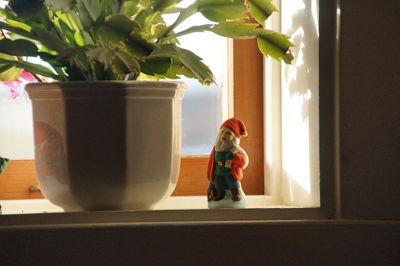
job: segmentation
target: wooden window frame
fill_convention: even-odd
[[[233,40],[233,116],[242,119],[245,123],[250,136],[241,139],[241,145],[246,151],[250,158],[250,162],[249,167],[245,170],[242,185],[246,194],[251,195],[264,195],[264,162],[263,103],[263,56],[258,49],[256,40],[251,39],[249,40]],[[208,156],[195,156],[190,157],[183,157],[181,163],[181,171],[179,181],[175,190],[173,196],[205,195],[208,185],[208,181],[206,177],[206,172],[208,160]]]
[[[250,136],[242,138],[241,145],[249,155],[250,159],[249,167],[245,171],[245,177],[242,182],[243,188],[246,194],[251,195],[264,195],[264,155],[263,124],[263,56],[258,50],[256,40],[233,40],[233,115],[243,120],[246,125]],[[37,185],[34,163],[34,160],[16,160],[11,162],[4,172],[0,177],[0,200],[23,199],[34,199],[43,198],[43,195],[37,191],[32,191],[31,186]],[[183,157],[181,161],[181,168],[179,180],[175,190],[172,196],[194,196],[205,195],[208,185],[208,181],[206,177],[206,171],[208,160],[208,156],[191,156],[189,157]]]
[[[319,41],[319,104],[319,112],[320,116],[319,125],[320,143],[320,186],[321,202],[320,207],[309,207],[303,208],[279,205],[278,208],[261,208],[202,210],[181,210],[129,212],[84,212],[72,215],[60,214],[45,214],[22,217],[11,215],[3,215],[4,224],[24,226],[37,225],[43,226],[47,224],[51,228],[58,225],[70,224],[73,217],[72,223],[75,227],[78,223],[90,223],[92,228],[94,223],[101,221],[100,227],[108,222],[114,225],[117,223],[125,225],[127,222],[136,224],[140,227],[156,226],[169,224],[176,228],[197,225],[210,225],[214,228],[216,224],[225,225],[227,221],[239,224],[264,221],[294,219],[298,220],[305,219],[330,219],[340,215],[340,172],[339,157],[340,153],[339,128],[339,112],[340,108],[339,91],[340,32],[340,3],[336,1],[321,1],[319,8],[319,26],[320,30]],[[17,179],[17,174],[14,170],[22,172],[31,167],[30,173],[33,173],[33,160],[24,166],[23,161],[12,161],[4,173],[0,175],[0,197],[2,196],[3,182]],[[186,164],[195,169],[196,163],[191,164],[189,160],[182,158],[181,182],[187,182],[189,187],[198,186],[199,179],[194,180],[194,185],[184,176]],[[204,168],[199,166],[198,171],[205,172]],[[201,174],[200,180],[206,180]],[[12,171],[14,178],[9,178]]]

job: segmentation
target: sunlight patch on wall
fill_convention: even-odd
[[[283,196],[285,204],[299,204],[311,206],[319,206],[319,126],[318,85],[319,81],[318,36],[318,0],[281,0],[282,19],[281,24],[282,32],[291,36],[291,40],[295,45],[292,51],[295,58],[292,65],[282,65],[282,172],[282,186],[287,189]]]

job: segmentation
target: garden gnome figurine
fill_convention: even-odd
[[[243,177],[243,170],[247,167],[249,160],[247,153],[239,146],[241,137],[247,136],[247,133],[245,125],[240,119],[234,118],[230,118],[223,123],[217,136],[216,142],[211,152],[209,159],[207,171],[207,176],[210,182],[207,195],[209,208],[241,208],[246,207],[246,202],[245,195],[241,187],[241,181]]]

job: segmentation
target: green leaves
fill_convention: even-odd
[[[117,76],[120,76],[120,79],[122,79],[128,74],[140,74],[140,66],[138,62],[127,53],[119,50],[115,50],[107,48],[98,47],[96,48],[88,49],[86,53],[90,61],[96,61],[100,63],[104,66],[104,70],[109,70],[114,71]]]
[[[33,34],[22,27],[19,27],[13,23],[11,25],[0,21],[0,28],[16,34],[30,39],[34,38]],[[22,22],[21,24],[23,24]]]
[[[295,46],[289,40],[288,36],[273,31],[261,29],[259,24],[249,23],[242,21],[228,21],[213,25],[209,24],[200,26],[195,26],[173,35],[169,35],[166,39],[179,36],[193,32],[210,31],[224,37],[239,39],[250,39],[257,38],[260,50],[264,55],[272,57],[277,60],[282,60],[289,65],[293,59],[293,57],[289,51],[290,47]]]
[[[146,74],[148,75],[161,77],[166,76],[170,68],[172,63],[172,59],[168,57],[150,57],[140,64],[141,68],[141,72]]]
[[[247,17],[246,15],[247,9],[245,5],[243,0],[198,0],[198,11],[200,12],[208,19],[215,22],[224,22],[228,20],[234,20],[243,19]]]
[[[270,30],[264,30],[258,35],[257,40],[259,48],[263,54],[268,55],[278,60],[282,60],[289,65],[293,59],[293,55],[290,54],[289,48],[295,45],[289,41],[289,36],[284,35]]]
[[[10,0],[8,4],[11,8],[18,16],[24,20],[29,18],[33,16],[40,11],[44,7],[43,2],[44,4],[44,0]]]
[[[66,46],[62,39],[59,38],[57,34],[53,31],[49,31],[41,28],[34,28],[33,30],[32,28],[33,38],[36,40],[40,40],[41,43],[47,47],[47,48],[57,52],[60,52],[66,48]]]
[[[17,79],[18,79],[22,72],[22,69],[17,68],[15,67],[11,64],[1,64],[0,67],[0,81],[6,81],[4,82],[13,81]]]
[[[266,19],[277,10],[270,0],[197,0],[185,8],[175,6],[183,0],[9,0],[9,7],[0,8],[0,27],[4,34],[0,42],[0,79],[13,79],[24,69],[35,74],[62,80],[135,79],[139,77],[156,78],[177,78],[182,75],[190,78],[194,78],[207,85],[214,82],[213,74],[203,60],[194,53],[179,46],[178,37],[197,32],[209,31],[228,38],[241,39],[256,38],[260,49],[265,55],[290,63],[293,59],[289,49],[293,44],[289,41],[289,37],[263,28]],[[200,13],[212,22],[202,25],[194,25],[175,33],[175,29],[195,13]],[[28,62],[27,57],[38,57],[51,65],[52,69]],[[164,14],[177,13],[176,21],[168,26],[164,20]],[[253,19],[254,23],[247,23],[248,19]]]
[[[107,68],[110,66],[111,66],[112,60],[115,55],[114,51],[110,50],[111,49],[100,47],[96,47],[98,48],[88,49],[86,52],[86,56],[87,54],[88,58],[90,61],[95,60],[101,63]]]
[[[1,39],[0,42],[0,53],[2,53],[17,56],[37,56],[38,54],[38,49],[35,44],[27,40],[21,39],[13,40],[5,39]]]
[[[251,16],[257,20],[260,24],[264,25],[266,20],[273,12],[278,11],[278,10],[272,2],[274,0],[247,0],[250,7],[250,12]]]
[[[201,82],[202,84],[209,85],[214,82],[214,77],[211,71],[208,66],[203,63],[201,58],[196,55],[192,52],[188,50],[177,47],[172,44],[166,44],[153,51],[151,55],[145,59],[145,63],[149,62],[154,65],[157,61],[158,63],[163,64],[156,73],[156,71],[153,72],[158,75],[155,75],[170,78],[178,78],[179,75],[183,75],[190,78],[195,78]],[[146,70],[145,74],[154,75],[148,70]],[[168,69],[166,68],[167,64],[170,64]]]
[[[96,22],[97,18],[99,17],[101,13],[100,4],[99,0],[77,0],[79,6],[80,5],[83,11],[84,9],[90,17],[93,22]]]
[[[61,78],[55,74],[50,70],[48,68],[41,65],[23,61],[17,61],[19,62],[15,62],[15,66],[22,69],[26,70],[28,72],[35,74],[41,75],[47,77],[52,78],[56,80],[60,80]]]
[[[177,38],[177,37],[192,33],[196,32],[200,32],[209,31],[213,28],[213,25],[211,24],[205,24],[207,25],[195,26],[191,27],[181,32],[175,34],[171,34],[166,37],[162,39],[163,42],[168,40]]]
[[[216,25],[211,29],[209,30],[219,35],[230,38],[239,39],[245,39],[256,38],[261,29],[256,27],[260,25],[256,24],[245,23],[241,21],[228,21],[230,22],[226,22],[220,23]]]
[[[183,0],[153,0],[153,9],[157,11],[163,11],[170,8],[174,7],[177,4]]]
[[[179,15],[175,22],[169,27],[167,28],[166,29],[160,37],[160,39],[161,39],[166,36],[171,32],[179,25],[185,20],[197,12],[198,12],[198,5],[196,1],[195,3],[186,8],[182,9],[179,13]]]
[[[178,57],[181,63],[193,73],[194,77],[200,81],[202,83],[206,85],[210,85],[210,84],[215,82],[214,77],[210,69],[203,63],[201,58],[196,55],[192,52],[188,50],[176,47],[175,46],[175,50]]]
[[[12,27],[20,29],[24,31],[29,32],[31,31],[31,27],[29,25],[22,23],[21,22],[10,19],[6,19],[7,24]]]
[[[21,69],[17,68],[12,64],[8,63],[0,63],[0,80],[3,81],[13,81],[17,79],[21,75],[22,71]],[[0,59],[14,60],[16,59],[12,56],[5,54],[0,54]]]
[[[269,30],[265,30],[260,28],[258,24],[254,24],[246,23],[242,21],[231,21],[229,22],[220,23],[211,28],[210,31],[222,36],[230,38],[239,39],[248,39],[257,38],[258,46],[260,50],[264,55],[272,57],[277,60],[282,60],[289,65],[293,59],[293,55],[290,53],[289,48],[295,45],[289,41],[289,36],[276,32]]]
[[[117,13],[121,10],[121,4],[125,1],[117,0],[100,0],[100,4],[102,12],[107,16],[110,15]]]
[[[113,66],[117,73],[124,75],[124,76],[128,74],[132,74],[136,76],[139,75],[140,71],[140,66],[137,60],[136,60],[126,52],[117,50],[116,52],[115,50],[115,57],[113,61]],[[123,68],[116,69],[117,66],[123,67]],[[118,62],[120,62],[119,66]]]
[[[49,7],[49,9],[55,12],[61,10],[64,12],[69,12],[73,7],[73,1],[75,0],[45,0],[45,4]]]
[[[8,60],[3,58],[0,58],[0,65],[5,64],[3,65],[8,65],[22,69],[26,70],[28,72],[52,78],[58,80],[59,80],[59,77],[52,72],[52,71],[45,67],[41,65],[35,64],[29,62],[21,61]]]
[[[139,12],[140,8],[141,9],[138,5],[139,0],[135,0],[137,1],[126,1],[122,4],[121,8],[121,12],[127,16],[130,17],[134,15]]]
[[[135,22],[130,20],[126,15],[122,14],[115,14],[110,17],[106,20],[104,24],[99,25],[98,27],[94,28],[98,37],[104,44],[111,43],[115,45],[119,45],[128,39],[131,32],[138,29],[140,26]]]
[[[100,2],[97,0],[76,0],[77,2],[76,7],[77,13],[77,17],[79,17],[80,21],[84,27],[89,28],[96,22],[101,13],[101,9]]]
[[[139,33],[133,32],[129,35],[129,40],[127,40],[124,47],[128,50],[127,51],[139,58],[142,58],[146,56],[150,55],[155,47],[155,45],[151,43],[146,41]]]
[[[116,14],[111,16],[106,20],[105,24],[114,30],[126,35],[128,37],[130,33],[135,30],[136,31],[140,29],[139,25],[133,21],[129,19],[129,17],[123,14]]]

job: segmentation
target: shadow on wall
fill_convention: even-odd
[[[288,83],[289,93],[291,97],[299,97],[303,99],[303,101],[301,113],[303,120],[309,120],[313,110],[312,108],[318,103],[318,90],[317,92],[319,70],[318,45],[319,38],[318,25],[318,14],[316,14],[319,4],[318,0],[298,0],[295,2],[299,2],[304,6],[291,16],[291,25],[286,30],[286,34],[292,37],[291,41],[296,45],[292,49],[295,58],[292,66],[288,66],[284,74],[284,78]]]
[[[319,68],[319,46],[318,14],[319,0],[291,0],[282,2],[282,30],[292,37],[292,41],[295,45],[292,50],[295,58],[292,65],[283,67],[282,116],[282,148],[283,156],[282,165],[283,169],[281,186],[285,192],[282,197],[286,204],[302,204],[315,206],[319,204],[319,102],[318,98]]]

